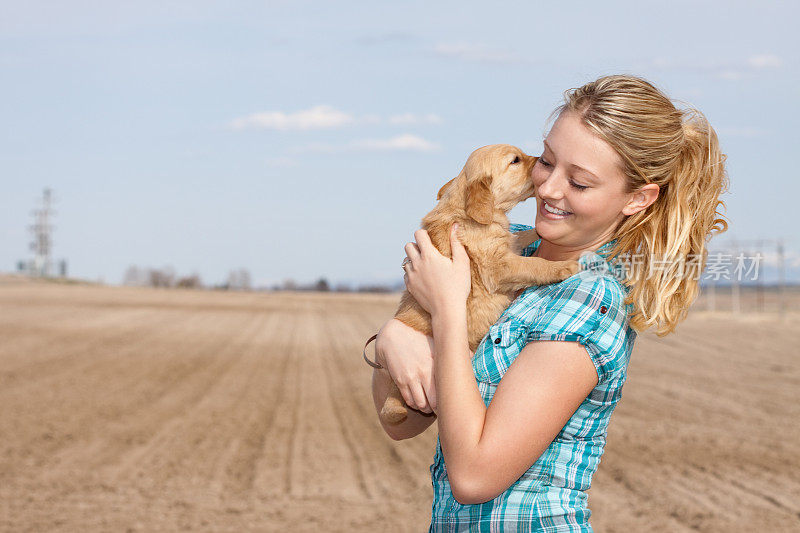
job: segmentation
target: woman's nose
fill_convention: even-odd
[[[540,197],[544,197],[556,200],[561,198],[565,195],[561,184],[565,181],[553,171],[538,187],[538,194]]]

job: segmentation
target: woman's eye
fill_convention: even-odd
[[[589,188],[589,186],[582,185],[577,183],[570,179],[569,182],[571,186],[580,191],[583,191]],[[546,167],[553,166],[541,156],[536,161]]]

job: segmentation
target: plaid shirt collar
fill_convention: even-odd
[[[610,253],[618,241],[615,239],[605,243],[593,253],[601,257],[604,263],[602,266],[607,268],[623,285],[626,291],[629,289],[626,284],[627,276],[626,266],[624,262],[617,261],[615,257],[610,257]]]
[[[602,245],[595,251],[591,252],[601,256],[604,259],[608,261],[609,259],[609,255],[613,248],[616,244],[618,240],[614,239],[607,242]],[[531,244],[534,252],[539,246],[541,242],[541,237]]]
[[[624,286],[627,276],[624,266],[610,257],[610,253],[618,241],[614,239],[600,246],[597,250],[591,251],[583,252],[579,261],[584,269],[600,272],[607,271],[616,277]],[[537,250],[541,242],[541,238],[535,241],[531,246],[533,253]]]
[[[616,239],[609,241],[604,244],[594,252],[602,257],[607,260],[609,260],[609,255],[615,245],[616,245],[617,241]]]

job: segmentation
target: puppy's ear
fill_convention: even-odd
[[[441,199],[446,189],[454,182],[456,178],[453,178],[443,185],[439,190],[437,196],[437,201]]]
[[[491,176],[485,175],[480,178],[471,182],[467,187],[465,211],[469,217],[482,224],[490,224],[493,218],[494,202],[494,198],[490,187],[491,181]]]

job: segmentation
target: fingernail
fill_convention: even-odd
[[[453,230],[457,230],[458,228],[458,223],[455,223],[453,227]]]

